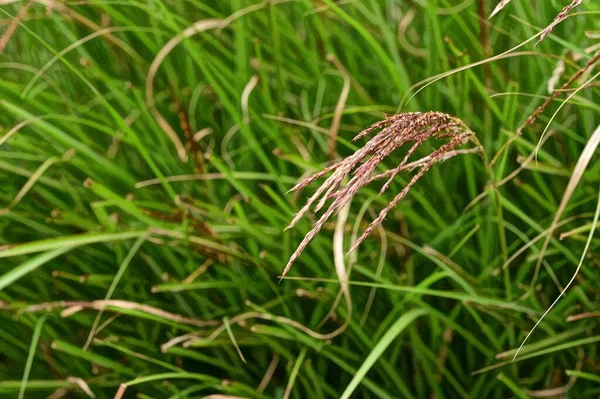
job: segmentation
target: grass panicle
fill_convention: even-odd
[[[598,292],[598,220],[600,216],[598,69],[600,58],[600,2],[592,0],[362,1],[350,0],[104,1],[0,0],[0,333],[0,397],[190,398],[452,398],[598,396]],[[274,277],[294,261],[294,275],[277,285]],[[382,115],[391,115],[362,131],[352,143],[348,138]],[[285,192],[297,182],[293,196]]]
[[[385,218],[390,210],[402,200],[416,183],[433,165],[442,160],[451,152],[474,137],[474,133],[458,118],[439,112],[411,112],[391,115],[367,128],[354,137],[353,141],[359,140],[379,130],[364,146],[348,157],[299,182],[290,191],[300,190],[320,178],[331,173],[295,216],[287,229],[293,227],[311,208],[316,203],[313,211],[317,212],[323,208],[328,200],[332,200],[331,204],[309,231],[292,255],[283,272],[282,277],[286,275],[292,265],[321,229],[325,222],[351,201],[360,190],[375,179],[388,178],[379,191],[380,196],[385,193],[399,172],[407,169],[407,164],[412,155],[426,142],[431,139],[440,139],[448,141],[428,155],[426,159],[417,166],[413,166],[417,171],[403,189],[396,195],[363,232],[350,249],[349,253],[358,247]],[[373,175],[382,162],[396,150],[405,146],[410,146],[400,164],[386,173],[374,176]],[[348,177],[348,182],[343,184]]]

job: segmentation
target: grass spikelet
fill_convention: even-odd
[[[584,0],[573,0],[570,4],[564,7],[561,12],[557,15],[552,23],[545,29],[537,43],[543,41],[552,31],[554,27],[566,19],[570,11],[581,4]]]
[[[491,18],[495,16],[497,14],[512,1],[510,0],[501,0],[497,5],[491,14],[489,18]]]
[[[373,181],[387,177],[388,179],[380,190],[380,195],[385,192],[399,171],[418,169],[407,184],[388,204],[371,223],[350,249],[350,253],[363,242],[377,226],[381,224],[390,210],[404,198],[420,178],[436,163],[456,154],[453,150],[472,139],[475,135],[460,119],[440,112],[410,112],[388,116],[359,133],[353,140],[358,140],[378,130],[381,130],[360,149],[350,156],[299,182],[290,191],[299,190],[329,173],[332,173],[322,184],[295,216],[287,229],[292,227],[316,204],[313,211],[317,212],[322,209],[329,200],[333,201],[307,234],[291,257],[283,272],[282,277],[286,275],[292,265],[323,226],[325,222],[351,201],[358,191]],[[383,160],[396,150],[407,145],[411,145],[400,164],[386,173],[376,175],[377,179],[373,179],[372,175]],[[428,139],[443,139],[448,140],[420,162],[414,163],[408,168],[407,161]],[[348,176],[349,182],[342,186],[342,182]]]
[[[555,26],[559,24],[566,19],[568,15],[573,9],[581,4],[584,0],[572,0],[572,2],[563,8],[561,12],[557,15],[551,24],[546,27],[540,37],[536,44],[538,44],[546,38],[552,31]],[[494,9],[489,18],[492,18],[508,5],[512,0],[501,0]]]

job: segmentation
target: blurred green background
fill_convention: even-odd
[[[600,3],[586,0],[537,47],[534,40],[492,62],[460,71],[433,83],[407,102],[427,78],[506,52],[544,29],[569,1],[514,1],[490,20],[495,3],[489,0],[349,0],[260,1],[256,0],[101,0],[79,1],[25,0],[0,2],[0,280],[0,397],[192,398],[210,397],[287,398],[459,398],[598,397],[600,391],[599,273],[598,238],[593,238],[578,278],[529,339],[514,363],[514,351],[574,274],[591,229],[598,196],[600,165],[594,156],[562,214],[537,277],[535,269],[546,231],[551,225],[580,154],[599,123],[598,84],[583,88],[557,113],[536,160],[527,163],[554,111],[572,91],[563,93],[504,152],[499,152],[538,105],[593,57],[600,41]],[[292,230],[283,231],[318,183],[299,193],[286,194],[296,181],[329,165],[329,138],[341,114],[334,157],[348,156],[365,142],[350,142],[356,133],[390,113],[433,110],[458,116],[477,134],[486,154],[458,156],[434,167],[347,262],[352,312],[341,297],[331,249],[336,220],[328,222],[281,283],[278,276],[315,218],[309,215]],[[382,198],[376,187],[359,192],[342,227],[345,249],[411,176],[401,173]],[[572,87],[579,87],[599,71],[591,67]],[[401,162],[401,152],[385,160],[385,170]],[[334,338],[321,336],[346,325],[346,329]],[[414,157],[421,158],[434,148],[431,144]]]

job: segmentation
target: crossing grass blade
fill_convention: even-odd
[[[342,399],[350,398],[352,394],[361,381],[374,364],[383,354],[396,337],[401,333],[412,323],[418,318],[426,314],[426,312],[419,309],[409,311],[403,315],[392,325],[375,345],[356,373],[353,378],[344,391],[341,396]]]
[[[23,399],[27,388],[27,383],[31,370],[34,360],[38,344],[47,316],[43,314],[37,321],[34,328],[34,332],[31,341],[30,347],[25,366],[25,369],[23,373],[23,377],[19,391],[18,398]]]
[[[600,363],[597,351],[598,260],[593,250],[599,240],[591,235],[600,182],[593,132],[598,125],[599,1],[484,1],[290,0],[0,1],[0,376],[0,396],[51,397],[75,396],[161,398],[211,397],[288,398],[391,398],[514,397],[551,392],[565,373],[572,374],[568,395],[581,398],[598,388],[593,365]],[[353,168],[319,204],[326,211],[344,187],[353,200],[333,211],[282,281],[277,281],[298,245],[323,213],[301,207],[319,188],[317,180],[297,192],[288,192],[295,184],[357,153],[374,167],[357,176]],[[436,151],[453,139],[428,126],[392,131],[367,154],[352,138],[369,126],[403,112],[417,122],[434,111],[468,127],[471,141],[442,155]],[[512,361],[519,344],[568,283],[588,242],[590,247],[576,279]],[[436,153],[436,164],[413,185],[411,178]],[[284,229],[301,209],[303,216],[292,229]],[[428,138],[415,146],[406,133]],[[386,193],[400,193],[409,186],[399,202]],[[576,163],[585,152],[585,168]]]

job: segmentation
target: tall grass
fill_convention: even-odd
[[[599,240],[595,237],[600,165],[595,157],[598,135],[597,60],[600,5],[590,0],[570,10],[570,2],[513,0],[488,20],[497,4],[487,1],[279,1],[237,0],[67,1],[0,1],[0,108],[0,397],[194,398],[209,397],[289,398],[413,398],[598,397],[600,367],[598,317]],[[433,110],[457,123],[477,145],[454,150],[463,138],[450,147],[430,130],[407,147],[391,146],[368,173],[388,177],[411,163],[426,170],[414,186],[409,175],[398,173],[389,183],[388,193],[404,193],[401,203],[360,179],[360,186],[344,186],[343,172],[335,187],[354,187],[352,200],[338,205],[280,283],[278,277],[318,217],[307,211],[293,229],[284,229],[319,185],[310,183],[301,193],[287,193],[297,182],[365,150],[350,138],[390,114],[417,115]],[[530,336],[513,362],[520,344],[567,285],[571,286]],[[350,256],[345,255],[366,228],[370,235]]]

